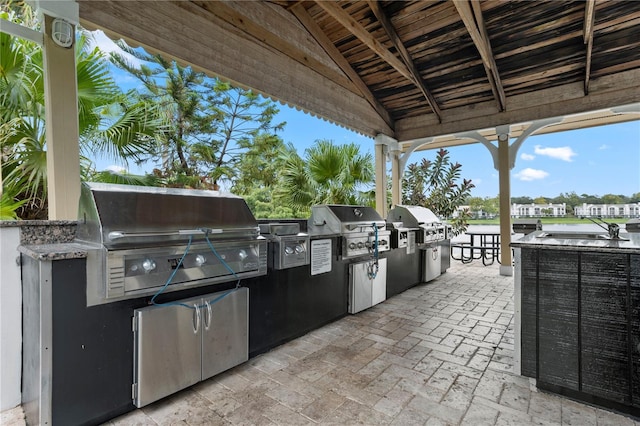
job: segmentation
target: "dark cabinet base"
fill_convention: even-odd
[[[640,254],[522,248],[520,253],[521,299],[521,374],[535,378],[539,388],[635,415],[640,415]]]

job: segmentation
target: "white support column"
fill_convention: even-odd
[[[501,245],[500,259],[501,263],[500,270],[500,275],[509,276],[513,276],[512,256],[512,252],[510,247],[512,226],[511,228],[510,205],[510,166],[509,161],[510,157],[509,153],[510,149],[509,144],[509,129],[507,125],[506,128],[498,128],[498,166],[499,178],[499,206]]]
[[[384,134],[378,134],[375,139],[376,167],[376,209],[383,218],[386,218],[388,212],[387,189],[387,174],[386,161],[391,156],[392,168],[392,205],[397,204],[399,199],[400,183],[398,176],[399,172],[398,160],[399,146],[398,142],[394,139]]]
[[[375,191],[376,211],[384,218],[386,218],[387,212],[387,202],[386,198],[387,192],[386,157],[387,157],[387,146],[382,143],[378,143],[378,138],[376,138],[375,151]]]
[[[54,17],[44,14],[44,27],[45,31],[43,55],[44,71],[47,160],[48,202],[49,220],[77,220],[77,212],[80,193],[80,172],[77,85],[74,44],[67,48],[59,46],[52,38],[52,26]],[[72,31],[75,32],[75,26],[72,24]]]
[[[392,206],[395,206],[401,204],[402,200],[401,196],[402,192],[402,170],[400,166],[400,153],[399,149],[394,149],[390,151],[390,156],[392,167],[392,185],[391,189],[392,195]]]

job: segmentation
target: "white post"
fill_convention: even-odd
[[[51,37],[54,17],[44,14],[44,27],[45,31],[43,55],[44,71],[46,132],[48,198],[49,220],[76,220],[80,194],[79,128],[78,121],[78,103],[74,43],[69,47],[62,47]],[[75,37],[75,26],[71,24],[72,38]]]

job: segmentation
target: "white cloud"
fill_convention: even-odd
[[[610,146],[606,144],[601,145],[598,149],[601,150],[606,150],[610,148]]]
[[[105,170],[120,174],[128,172],[127,171],[127,169],[123,167],[116,165],[111,165],[105,168],[107,169]]]
[[[577,155],[572,149],[572,148],[567,146],[565,147],[549,148],[541,147],[540,145],[536,145],[534,150],[535,154],[546,156],[553,158],[558,159],[569,162],[573,161],[572,158],[573,156]]]
[[[139,68],[142,63],[139,59],[130,54],[125,52],[116,45],[114,41],[104,34],[102,30],[91,31],[92,38],[88,40],[91,48],[98,47],[102,52],[107,53],[115,52],[120,54],[128,61],[130,65]]]
[[[513,175],[518,179],[524,181],[531,181],[543,179],[550,175],[549,173],[543,170],[539,170],[530,168],[526,168],[521,171]]]
[[[530,161],[535,159],[535,156],[531,154],[523,153],[522,153],[520,157],[523,160]]]

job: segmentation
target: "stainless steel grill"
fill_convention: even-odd
[[[309,235],[300,231],[300,223],[260,223],[260,232],[269,242],[270,247],[269,254],[269,267],[278,270],[301,266],[309,264],[310,260],[309,249]]]
[[[450,226],[444,223],[428,208],[417,206],[398,205],[391,209],[387,217],[387,221],[393,223],[397,221],[403,223],[406,227],[419,230],[416,234],[416,243],[421,250],[422,274],[422,281],[427,282],[436,278],[446,271],[449,265],[450,251],[449,238]]]
[[[402,222],[406,228],[416,228],[420,230],[416,236],[416,244],[428,244],[438,242],[447,238],[446,232],[448,227],[429,209],[420,206],[397,205],[389,211],[387,218],[387,222]]]
[[[382,252],[390,250],[390,231],[386,230],[386,223],[372,207],[364,206],[338,205],[318,205],[312,207],[311,217],[308,222],[308,231],[315,235],[341,235],[341,258],[348,259],[367,256],[371,256],[375,251]]]
[[[260,236],[257,222],[243,199],[234,195],[208,191],[91,183],[84,183],[81,192],[77,240],[89,245],[87,264],[87,302],[88,306],[153,294],[167,284],[165,292],[262,275],[267,273],[267,240]]]

